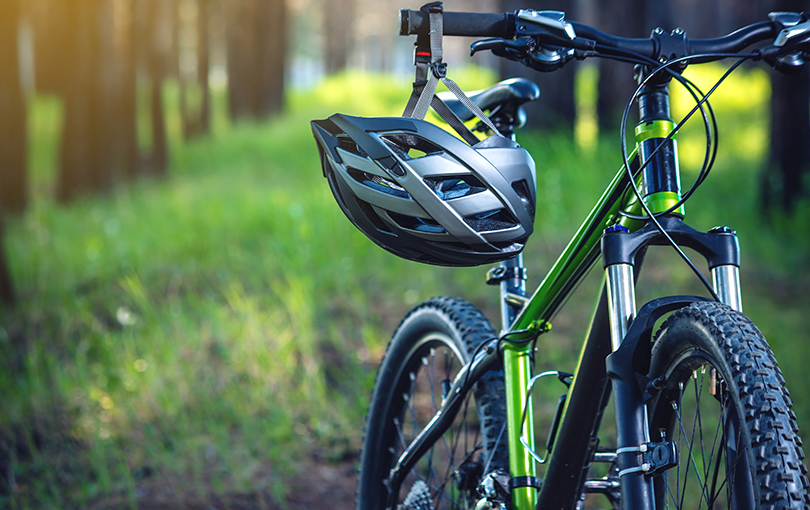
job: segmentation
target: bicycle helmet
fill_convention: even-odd
[[[472,145],[426,121],[408,117],[366,118],[335,114],[327,119],[311,121],[311,125],[319,150],[324,174],[340,207],[353,224],[375,243],[394,254],[407,259],[435,265],[470,266],[497,262],[519,254],[533,230],[536,196],[535,164],[528,152],[510,139],[496,134]]]

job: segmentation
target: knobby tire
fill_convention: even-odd
[[[387,481],[390,471],[403,450],[436,413],[458,370],[469,361],[481,344],[496,337],[497,333],[481,311],[461,299],[444,297],[431,299],[412,310],[401,323],[388,347],[377,377],[366,424],[360,471],[357,504],[358,510],[379,510],[386,507],[389,496]],[[417,463],[405,479],[395,500],[399,504],[405,499],[416,480],[423,480],[429,487],[433,510],[464,508],[472,508],[478,498],[475,489],[485,471],[508,470],[508,451],[505,434],[501,434],[505,420],[504,380],[502,371],[492,371],[486,373],[478,382],[450,428]]]

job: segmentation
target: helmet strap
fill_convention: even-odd
[[[480,141],[435,93],[439,80],[457,97],[466,108],[477,117],[495,134],[502,136],[492,122],[474,102],[467,97],[458,85],[446,76],[447,64],[442,62],[443,12],[442,2],[432,2],[423,6],[421,10],[426,11],[429,17],[430,29],[427,42],[422,34],[417,35],[414,59],[416,73],[412,92],[404,112],[403,116],[422,120],[426,116],[428,108],[432,106],[438,115],[446,122],[471,146]]]

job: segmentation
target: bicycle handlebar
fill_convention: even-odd
[[[484,13],[452,12],[444,11],[443,16],[443,35],[454,36],[489,37],[498,37],[509,39],[515,35],[516,18],[514,13]],[[400,35],[427,35],[430,29],[428,15],[422,11],[416,10],[400,9]]]
[[[771,20],[753,24],[721,37],[710,39],[687,39],[680,28],[669,35],[657,28],[649,38],[625,38],[607,34],[585,24],[565,21],[562,13],[552,13],[560,15],[559,19],[542,18],[546,13],[534,11],[519,11],[515,13],[489,13],[443,12],[443,35],[499,38],[503,40],[500,44],[507,46],[507,50],[496,54],[509,58],[510,48],[531,51],[538,44],[606,54],[621,54],[632,53],[658,61],[694,55],[706,55],[689,62],[701,63],[723,58],[722,56],[712,57],[708,54],[726,54],[737,53],[758,42],[776,39],[785,26],[773,15]],[[400,13],[400,35],[427,35],[430,29],[429,16],[425,11],[402,9]],[[772,66],[775,53],[784,54],[788,48],[773,47],[771,52],[762,55]],[[500,43],[489,39],[480,49],[492,49]],[[507,42],[516,37],[525,40],[532,39],[534,44]],[[787,14],[807,20],[805,15],[801,16],[793,13],[777,13],[776,16]],[[802,42],[802,46],[807,46],[807,37]],[[584,58],[588,54],[581,54],[578,58]],[[551,66],[547,70],[558,68]]]
[[[737,53],[755,43],[775,38],[781,28],[773,20],[749,25],[723,37],[710,39],[691,39],[683,38],[684,47],[682,56],[716,53]],[[577,37],[594,41],[598,44],[611,48],[636,53],[649,58],[657,60],[660,56],[670,56],[665,54],[667,50],[663,45],[661,36],[669,37],[657,29],[650,38],[639,39],[625,38],[609,35],[587,25],[575,22],[570,22],[576,31]]]

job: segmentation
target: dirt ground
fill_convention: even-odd
[[[165,481],[153,480],[136,490],[137,497],[135,501],[137,510],[308,510],[313,509],[350,510],[354,509],[354,497],[356,489],[356,471],[354,462],[335,464],[319,462],[312,459],[299,468],[299,475],[282,481],[283,489],[287,496],[286,505],[281,505],[269,492],[260,492],[244,494],[213,495],[207,498],[201,498],[198,493],[185,492],[182,488],[169,486]],[[90,510],[131,510],[133,501],[123,498],[101,500],[90,507]]]

